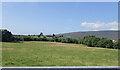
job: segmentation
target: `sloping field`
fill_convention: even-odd
[[[73,44],[63,43],[49,42],[31,41],[29,42],[13,43],[3,42],[2,45],[3,48],[1,49],[0,50],[2,50],[2,62],[3,66],[117,66],[118,64],[118,50],[113,49],[95,48],[91,47],[87,47],[83,45],[79,44]]]

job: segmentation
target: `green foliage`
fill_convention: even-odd
[[[20,36],[14,36],[14,41],[24,41],[24,38]]]
[[[78,44],[79,43],[79,39],[66,37],[61,37],[59,38],[58,38],[60,42],[65,43],[74,43]]]
[[[1,40],[5,42],[16,41],[46,41],[57,42],[68,43],[83,44],[88,46],[89,47],[98,47],[107,48],[120,49],[119,47],[120,43],[120,39],[118,42],[111,42],[113,41],[106,38],[100,38],[93,36],[87,36],[82,39],[78,39],[70,37],[56,36],[54,33],[52,37],[47,37],[42,35],[44,34],[41,32],[38,38],[36,34],[36,37],[35,35],[31,35],[27,36],[28,35],[24,36],[26,35],[19,35],[13,36],[12,33],[6,30],[4,30],[2,31],[3,37],[2,36],[3,40]]]
[[[109,40],[105,38],[98,38],[94,36],[87,36],[89,37],[85,37],[84,36],[83,41],[82,43],[88,46],[92,47],[96,47],[109,48],[113,48],[113,44],[112,40]]]
[[[54,34],[52,38],[54,42],[60,42],[57,36],[56,37]]]
[[[38,34],[38,37],[43,36],[43,35],[42,31],[39,36]]]
[[[98,42],[100,39],[95,37],[96,36],[87,36],[89,37],[84,37],[82,41],[82,44],[84,44],[91,47],[96,47]]]
[[[113,48],[116,49],[120,49],[120,40],[118,40],[118,41],[113,43]]]
[[[9,42],[13,41],[13,38],[12,33],[7,30],[2,30],[2,41],[5,42]]]
[[[118,49],[120,49],[120,40],[118,40]]]
[[[105,38],[101,38],[100,41],[99,40],[97,45],[98,47],[109,48],[113,48],[113,44],[112,40],[109,40]]]
[[[44,36],[42,39],[41,37],[41,41],[48,41],[46,37]]]
[[[55,34],[53,34],[53,37],[55,37]]]

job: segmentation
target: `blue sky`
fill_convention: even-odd
[[[64,33],[81,31],[101,30],[115,30],[117,29],[118,13],[118,3],[116,2],[95,2],[4,2],[2,8],[2,28],[10,30],[13,34],[38,34],[41,32],[45,33],[43,34]]]

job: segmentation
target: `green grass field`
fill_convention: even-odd
[[[117,66],[118,64],[118,50],[112,49],[99,48],[87,47],[83,45],[79,44],[75,44],[61,43],[52,42],[34,41],[28,41],[30,42],[13,43],[7,42],[3,42],[2,45],[2,49],[0,47],[0,50],[2,50],[2,64],[4,66]]]

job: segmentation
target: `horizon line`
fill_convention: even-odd
[[[91,32],[104,31],[120,31],[120,30],[83,30],[81,31],[76,31],[72,32],[74,31],[69,32],[65,32],[57,33],[46,34],[44,35],[49,35],[56,34],[54,35],[63,34],[70,33],[83,32]],[[39,35],[39,33],[37,34],[22,34],[12,33],[13,32],[8,29],[1,29],[0,27],[0,30],[8,30],[9,31],[14,35]],[[43,32],[42,32],[43,34],[45,33]]]

